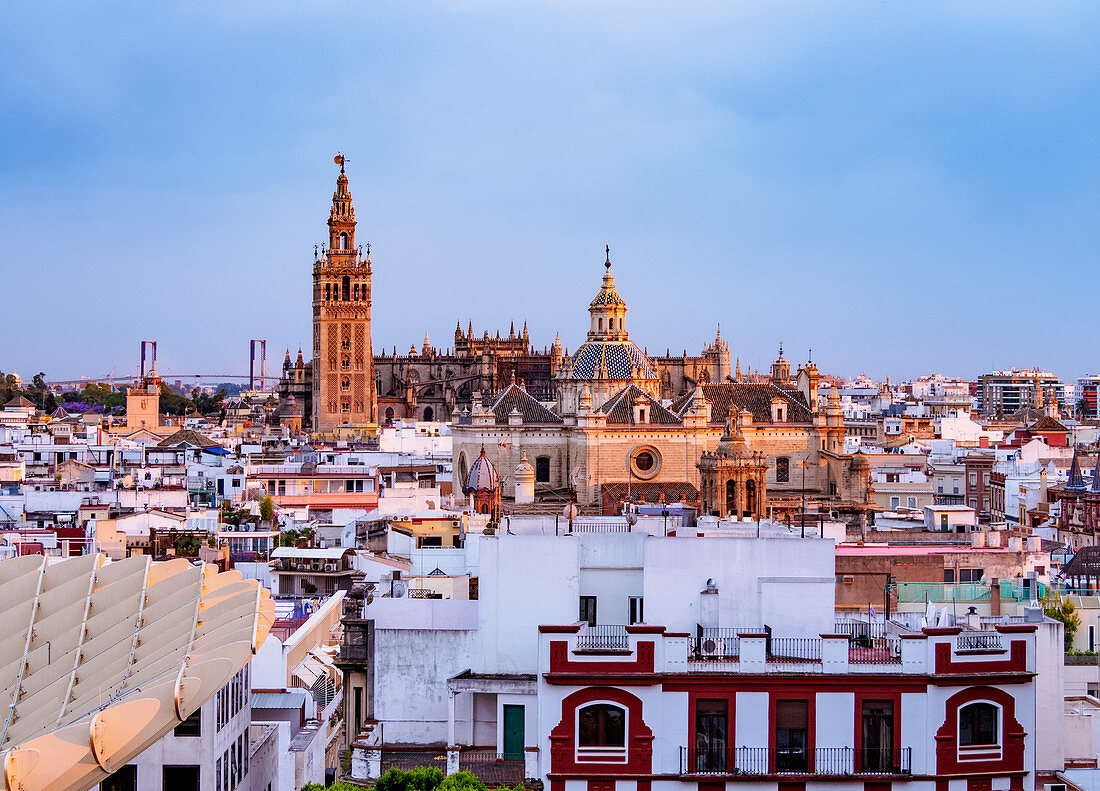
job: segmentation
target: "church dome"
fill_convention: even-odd
[[[483,446],[480,454],[471,467],[463,488],[464,493],[483,491],[488,492],[496,491],[500,486],[500,479],[495,467],[486,456]]]
[[[615,380],[654,379],[658,378],[651,364],[639,347],[630,340],[621,341],[587,341],[580,346],[563,369],[562,378],[573,379],[608,379]]]

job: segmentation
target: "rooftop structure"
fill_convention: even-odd
[[[103,555],[87,555],[51,564],[42,556],[25,556],[0,563],[0,590],[9,629],[3,643],[0,751],[5,789],[34,789],[38,791],[81,791],[95,786],[185,720],[242,669],[266,637],[274,617],[274,608],[265,589],[233,572],[219,574],[212,566],[180,560],[157,564],[144,555],[110,563]]]

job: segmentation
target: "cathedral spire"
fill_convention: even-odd
[[[348,188],[348,181],[345,170],[346,157],[338,152],[333,161],[340,166],[340,172],[337,178],[336,189],[333,194],[332,205],[328,222],[329,230],[329,238],[328,249],[330,254],[343,255],[353,254],[355,250],[355,232],[356,222],[352,196]]]

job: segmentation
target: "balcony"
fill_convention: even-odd
[[[703,749],[680,747],[680,776],[723,776],[762,777],[780,775],[807,775],[831,777],[866,776],[871,777],[911,775],[911,748],[907,747],[895,749],[834,747],[816,748],[771,748],[767,747],[713,748]]]
[[[967,631],[958,635],[956,639],[956,653],[1003,653],[1006,649],[1003,643],[1001,634],[997,632],[979,631]]]
[[[576,651],[617,651],[628,652],[630,648],[630,643],[626,627],[622,625],[601,625],[593,626],[583,625],[577,636]]]
[[[700,634],[688,640],[688,662],[693,670],[706,670],[709,662],[717,669],[720,663],[739,662],[741,658],[742,635],[763,635],[766,629],[703,629]],[[764,642],[764,662],[771,666],[794,665],[822,665],[824,641],[820,638],[777,638],[765,637]],[[849,664],[866,665],[901,664],[901,640],[895,637],[860,635],[843,635],[847,640],[847,660]],[[842,642],[840,650],[845,650]]]

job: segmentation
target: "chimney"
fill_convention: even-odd
[[[989,448],[989,438],[987,434],[982,434],[979,438],[979,447],[985,449]]]

